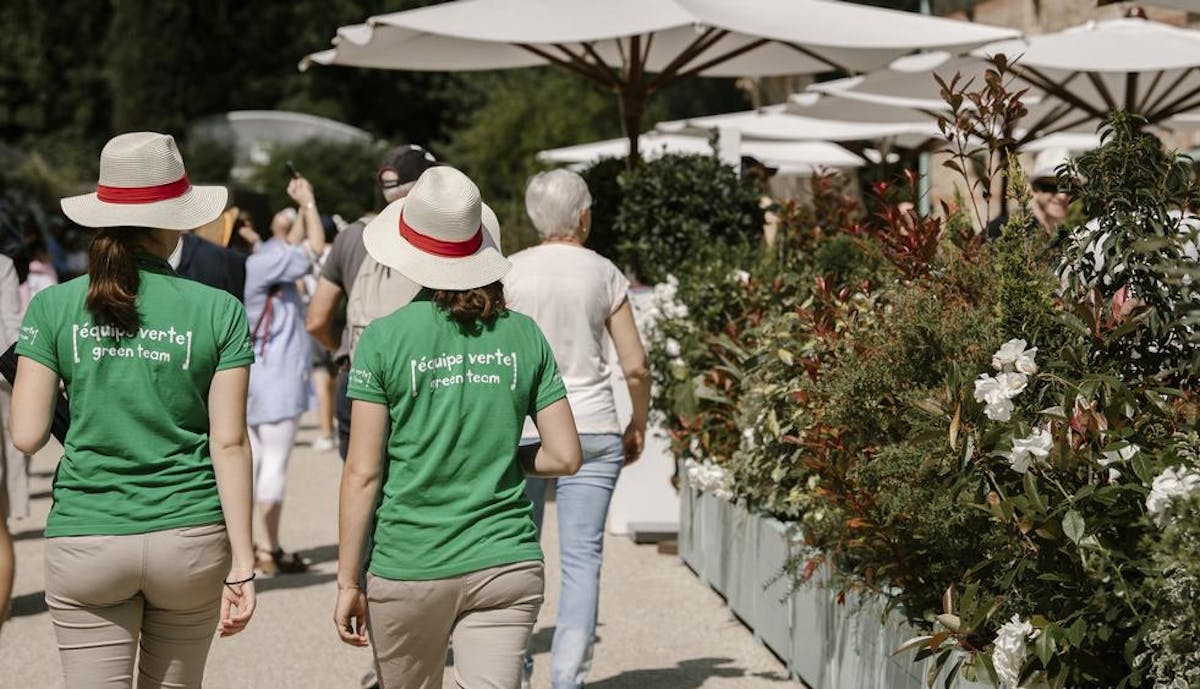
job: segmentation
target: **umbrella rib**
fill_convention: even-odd
[[[1088,70],[1085,74],[1090,82],[1104,101],[1109,110],[1114,110],[1118,107],[1113,96],[1107,87],[1096,73]]]
[[[1025,142],[1033,138],[1043,136],[1042,131],[1053,126],[1064,117],[1072,111],[1071,106],[1066,104],[1054,107],[1039,119],[1036,123],[1026,128],[1027,134],[1020,141]]]
[[[680,79],[687,78],[698,74],[719,64],[726,62],[765,45],[771,42],[769,39],[757,39],[738,48],[734,49],[678,74],[676,78]]]
[[[1159,94],[1152,103],[1148,104],[1145,108],[1145,114],[1149,120],[1149,113],[1158,111],[1163,102],[1167,100],[1171,93],[1175,91],[1183,82],[1195,69],[1194,67],[1186,69],[1182,72],[1164,89],[1163,93]]]
[[[1147,105],[1156,91],[1161,80],[1165,74],[1165,70],[1158,70],[1155,74],[1146,92],[1145,96],[1138,105],[1139,112],[1146,110]]]
[[[607,87],[613,87],[618,85],[610,74],[604,73],[598,73],[590,63],[584,62],[580,63],[577,57],[562,45],[554,44],[558,49],[570,57],[566,59],[556,56],[545,50],[529,44],[514,44],[519,47],[557,66],[568,70],[586,79]]]
[[[648,90],[653,92],[676,80],[680,70],[713,45],[728,35],[729,31],[712,28],[708,28],[697,38],[668,63],[648,85]]]
[[[823,56],[810,49],[804,47],[793,42],[783,42],[783,44],[803,54],[828,66],[832,69],[851,77],[855,72],[847,67],[837,62]]]
[[[588,41],[581,44],[587,54],[591,56],[594,61],[593,65],[598,71],[602,71],[611,75],[611,68],[607,65],[596,51],[592,42]]]
[[[1192,109],[1197,106],[1195,100],[1200,94],[1200,87],[1193,89],[1188,93],[1173,100],[1151,113],[1143,113],[1149,123],[1153,124],[1157,122]]]
[[[1093,116],[1102,119],[1105,114],[1076,95],[1067,90],[1033,67],[1019,67],[1021,78],[1041,89],[1055,96],[1079,109],[1089,113]],[[1076,75],[1072,75],[1065,83],[1073,79]]]

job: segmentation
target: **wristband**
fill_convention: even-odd
[[[234,581],[224,581],[225,586],[233,586],[242,584],[247,583],[256,579],[257,572],[252,572],[248,578],[240,580]]]

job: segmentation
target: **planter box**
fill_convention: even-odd
[[[733,613],[811,689],[922,689],[930,661],[914,664],[911,651],[893,657],[893,650],[918,633],[896,612],[885,614],[881,601],[849,596],[844,604],[838,604],[827,573],[819,573],[807,584],[790,593],[791,580],[780,575],[792,549],[788,524],[750,513],[743,508],[688,486],[681,491],[679,555],[698,577],[725,598]],[[951,685],[956,689],[986,689],[985,685],[960,680]]]

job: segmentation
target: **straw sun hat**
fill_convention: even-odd
[[[484,286],[501,279],[512,266],[499,252],[500,230],[498,220],[489,207],[483,203],[477,186],[462,172],[446,166],[432,167],[423,173],[407,196],[390,204],[364,229],[363,240],[368,253],[378,262],[396,270],[423,287],[448,290],[466,290]]]
[[[189,183],[183,161],[172,136],[149,132],[135,132],[120,135],[110,140],[101,151],[99,180],[96,192],[62,199],[61,206],[66,216],[79,225],[96,228],[123,226],[142,227],[183,231],[197,228],[218,218],[227,203],[227,189],[219,186],[194,186]]]

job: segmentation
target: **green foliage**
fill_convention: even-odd
[[[627,161],[619,158],[605,158],[584,169],[581,174],[588,186],[592,199],[591,215],[592,223],[587,244],[589,248],[614,261],[620,260],[617,248],[619,237],[615,231],[614,226],[620,207],[622,195],[619,179],[620,175],[627,169]]]
[[[662,281],[673,266],[679,266],[696,257],[724,251],[727,245],[757,240],[762,234],[763,213],[759,205],[760,194],[754,181],[743,178],[713,155],[667,155],[655,160],[646,162],[621,177],[623,199],[613,230],[620,236],[617,247],[624,265],[629,265],[642,282],[652,283]]]
[[[728,491],[751,507],[798,523],[806,544],[788,565],[797,582],[804,582],[822,562],[831,564],[842,588],[876,591],[930,633],[914,641],[918,658],[963,653],[962,672],[1000,685],[1094,688],[1194,686],[1197,578],[1196,507],[1160,530],[1147,515],[1151,486],[1166,468],[1193,472],[1197,465],[1194,341],[1183,337],[1185,317],[1196,297],[1177,272],[1193,238],[1175,214],[1191,199],[1175,159],[1141,136],[1120,114],[1109,121],[1105,147],[1077,164],[1118,203],[1105,207],[1082,191],[1086,222],[1061,241],[1026,231],[1020,216],[990,245],[960,232],[961,222],[905,216],[881,195],[878,212],[864,219],[831,194],[790,217],[779,246],[753,268],[736,297],[707,290],[730,287],[717,276],[685,273],[674,287],[686,314],[659,325],[683,346],[655,381],[672,393],[659,395],[682,459],[715,462],[726,471]]]
[[[1163,530],[1161,538],[1147,544],[1152,550],[1156,575],[1152,582],[1152,594],[1149,599],[1154,602],[1155,622],[1147,637],[1147,659],[1150,666],[1149,675],[1157,687],[1168,689],[1194,689],[1200,686],[1200,637],[1195,626],[1200,617],[1200,498],[1194,497],[1175,508],[1175,519]]]
[[[288,175],[285,165],[288,160],[312,183],[320,212],[328,214],[339,214],[349,222],[367,212],[377,210],[383,204],[374,175],[386,147],[382,144],[341,144],[315,140],[273,149],[267,163],[257,167],[250,176],[250,183],[255,190],[267,194],[271,210],[276,210],[294,204],[286,193]]]

